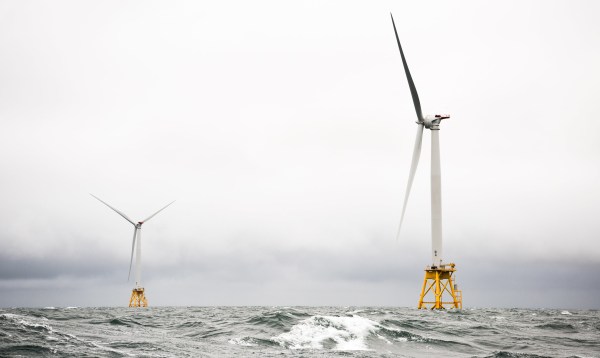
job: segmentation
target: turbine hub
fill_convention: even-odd
[[[423,123],[427,129],[434,130],[439,130],[439,125],[441,122],[441,120],[450,118],[450,115],[446,114],[437,114],[435,115],[428,115],[424,116],[423,121],[420,123]]]

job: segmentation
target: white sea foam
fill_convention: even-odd
[[[32,317],[18,315],[16,314],[6,313],[4,314],[0,314],[0,318],[3,318],[21,326],[25,327],[36,328],[41,328],[47,331],[52,335],[52,328],[49,324],[45,323],[49,320],[43,316],[40,320]]]
[[[377,337],[378,338],[381,340],[385,341],[387,344],[392,345],[393,343],[391,342],[386,338],[385,337],[378,334]]]
[[[50,332],[51,333],[52,332],[52,328],[50,325],[43,323],[36,323],[25,320],[20,320],[18,323],[24,326],[30,327],[33,328],[41,328]]]
[[[228,343],[236,345],[245,346],[257,346],[257,344],[252,342],[250,338],[244,337],[246,338],[235,338],[228,340]]]
[[[104,346],[92,341],[91,341],[87,343],[90,344],[97,348],[98,348],[105,351],[116,353],[120,355],[124,355],[132,357],[134,357],[137,355],[135,354],[107,347]]]
[[[350,311],[346,312],[346,314],[354,315],[365,311],[364,309],[356,309],[358,310]]]
[[[568,312],[570,311],[565,310],[560,313],[563,315],[572,315],[572,313]]]
[[[313,316],[294,325],[289,332],[283,333],[271,339],[285,347],[292,349],[307,349],[305,348],[319,349],[323,349],[323,343],[328,340],[335,342],[335,349],[340,350],[368,350],[366,343],[366,338],[372,333],[376,332],[379,328],[377,322],[355,315],[350,317],[326,316]]]

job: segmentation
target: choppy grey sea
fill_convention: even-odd
[[[249,356],[260,357],[600,357],[600,310],[511,309],[474,309],[431,311],[403,308],[341,307],[156,307],[143,309],[123,308],[58,308],[49,307],[42,309],[0,309],[0,357],[245,357]]]

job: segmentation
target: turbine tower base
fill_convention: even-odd
[[[148,305],[147,300],[145,296],[144,289],[144,288],[139,287],[141,288],[134,288],[132,291],[131,297],[129,303],[129,307],[147,307]]]
[[[455,282],[453,275],[456,271],[454,262],[449,264],[443,264],[438,267],[434,266],[427,267],[425,270],[425,275],[421,293],[418,305],[418,309],[442,309],[451,308],[462,309],[462,291],[458,290],[458,287]]]

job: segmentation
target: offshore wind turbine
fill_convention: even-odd
[[[147,300],[145,296],[144,289],[141,284],[141,233],[142,225],[163,210],[170,206],[174,201],[171,202],[156,212],[145,219],[136,223],[123,213],[94,195],[89,194],[110,208],[134,226],[134,230],[132,244],[131,256],[128,277],[128,281],[130,277],[133,260],[134,250],[136,254],[135,277],[135,285],[129,303],[129,307],[147,307]]]
[[[448,114],[423,115],[416,87],[411,76],[403,50],[401,45],[392,14],[390,13],[391,18],[404,69],[410,90],[417,117],[417,131],[402,212],[397,236],[399,238],[413,181],[420,157],[423,132],[424,128],[431,130],[431,212],[432,246],[431,252],[432,258],[432,264],[426,267],[424,280],[419,301],[418,308],[442,309],[447,305],[457,308],[462,308],[462,292],[458,290],[452,274],[456,271],[454,263],[445,264],[443,260],[442,239],[441,177],[439,133],[441,121],[450,118]],[[435,301],[424,301],[430,292],[434,295]],[[452,301],[444,301],[444,293],[449,294]]]

